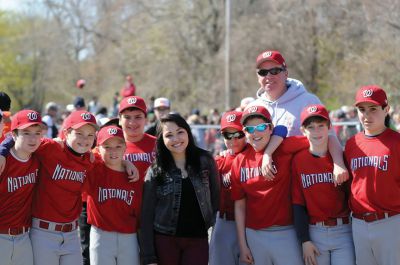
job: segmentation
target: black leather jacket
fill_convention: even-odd
[[[154,230],[161,233],[169,235],[175,235],[177,228],[180,207],[182,182],[181,171],[177,168],[170,170],[165,177],[165,181],[161,182],[157,180],[151,167],[149,168],[145,178],[143,190],[140,232],[139,234],[140,238],[141,253],[144,264],[156,263],[157,259],[154,244]],[[189,167],[188,172],[188,176],[191,181],[196,193],[197,200],[207,229],[215,223],[215,218],[219,203],[219,185],[215,161],[211,156],[203,155],[201,158],[201,172],[194,172]]]

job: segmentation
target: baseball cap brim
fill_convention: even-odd
[[[240,131],[244,128],[243,127],[235,124],[229,124],[225,126],[221,126],[221,131],[222,131],[229,128],[235,129],[239,131]]]
[[[259,66],[263,63],[267,61],[272,61],[280,65],[282,65],[281,63],[276,60],[275,60],[271,58],[266,58],[262,59],[258,62],[257,63],[256,67],[259,68]]]
[[[364,98],[366,99],[356,101],[354,104],[354,106],[357,106],[358,104],[367,102],[370,103],[380,106],[381,106],[383,105],[379,102],[375,100],[368,98]]]
[[[97,130],[99,129],[99,126],[98,125],[91,122],[83,122],[75,124],[74,125],[70,127],[73,129],[77,129],[87,124],[91,125],[92,126]]]
[[[256,116],[267,119],[270,123],[271,122],[270,118],[267,117],[258,112],[254,112],[256,113],[250,113],[243,115],[240,122],[241,122],[242,125],[246,119],[250,117]]]
[[[140,108],[136,106],[127,106],[123,108],[122,107],[119,111],[119,115],[120,114],[124,111],[128,109],[136,109],[142,111],[146,116],[147,114],[147,112],[141,108]]]
[[[97,144],[98,146],[101,145],[108,140],[113,138],[117,138],[121,139],[125,144],[125,142],[124,138],[118,135],[114,135],[112,136],[106,137],[102,139],[99,141],[97,141]]]
[[[44,124],[43,124],[40,122],[29,122],[31,123],[26,123],[17,127],[12,129],[12,130],[19,129],[24,129],[34,125],[38,125],[43,128],[45,128]]]
[[[311,118],[312,117],[320,117],[328,121],[330,121],[330,119],[325,116],[321,114],[313,114],[306,116],[301,123],[301,125],[303,125],[307,119]]]

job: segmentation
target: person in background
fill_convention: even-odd
[[[252,103],[255,99],[252,97],[246,97],[242,99],[240,103],[240,106],[237,108],[235,109],[238,111],[242,111],[246,108],[248,104]]]
[[[11,100],[7,93],[3,92],[0,92],[0,109],[2,112],[2,116],[3,130],[1,135],[0,136],[0,142],[2,142],[5,138],[7,134],[11,131],[11,114],[10,110],[11,106]]]
[[[214,225],[216,212],[218,208],[219,190],[216,165],[214,160],[208,152],[196,146],[189,125],[179,114],[170,113],[160,120],[159,130],[157,134],[156,155],[155,162],[147,172],[143,189],[143,199],[141,215],[140,239],[142,262],[146,265],[150,264],[167,265],[175,264],[188,265],[208,265],[208,228]]]
[[[75,110],[75,111],[86,110],[86,106],[85,101],[83,97],[78,96],[74,99],[73,103]]]
[[[156,132],[159,121],[161,118],[166,116],[170,111],[171,107],[170,100],[166,98],[162,97],[160,98],[155,99],[154,104],[153,110],[156,118],[155,122],[148,128],[147,127],[146,133],[151,135],[156,136]]]
[[[206,148],[205,137],[205,129],[203,128],[192,128],[192,133],[195,140],[197,146],[204,149]],[[202,123],[199,109],[193,109],[190,116],[187,119],[187,121],[190,126],[195,125],[201,125]]]
[[[96,117],[97,122],[100,127],[103,123],[101,122],[105,120],[101,120],[109,117],[108,116],[108,112],[106,107],[100,107],[97,112],[95,117]]]
[[[121,88],[120,95],[123,98],[128,97],[135,96],[136,92],[136,88],[133,82],[133,80],[131,76],[129,75],[127,76],[126,77],[126,81],[125,85]]]
[[[94,114],[95,114],[99,111],[100,107],[100,105],[98,101],[98,97],[97,96],[93,96],[91,100],[89,101],[88,106],[88,111]]]
[[[44,137],[52,139],[52,138],[56,138],[58,135],[58,129],[56,125],[57,120],[58,106],[55,102],[48,102],[46,105],[45,109],[46,113],[43,117],[42,120],[46,123],[47,127],[48,128],[47,133]]]

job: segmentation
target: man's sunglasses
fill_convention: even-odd
[[[224,138],[224,139],[229,140],[234,139],[232,138],[240,139],[244,137],[245,135],[242,131],[238,131],[233,133],[227,132],[223,132],[221,133]]]
[[[269,128],[270,123],[263,123],[259,124],[255,126],[245,126],[243,130],[248,132],[248,133],[252,134],[257,130],[258,132],[262,132],[266,130],[267,128],[268,126]]]
[[[272,75],[276,75],[282,72],[283,71],[287,70],[284,68],[274,67],[276,68],[266,69],[259,69],[257,73],[258,73],[259,76],[263,76],[263,77],[268,75],[269,72]]]

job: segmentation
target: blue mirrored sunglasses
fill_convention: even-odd
[[[252,134],[257,130],[258,132],[262,132],[266,130],[267,128],[268,126],[269,128],[270,123],[262,123],[260,124],[259,124],[255,126],[245,126],[243,130],[251,134]]]

